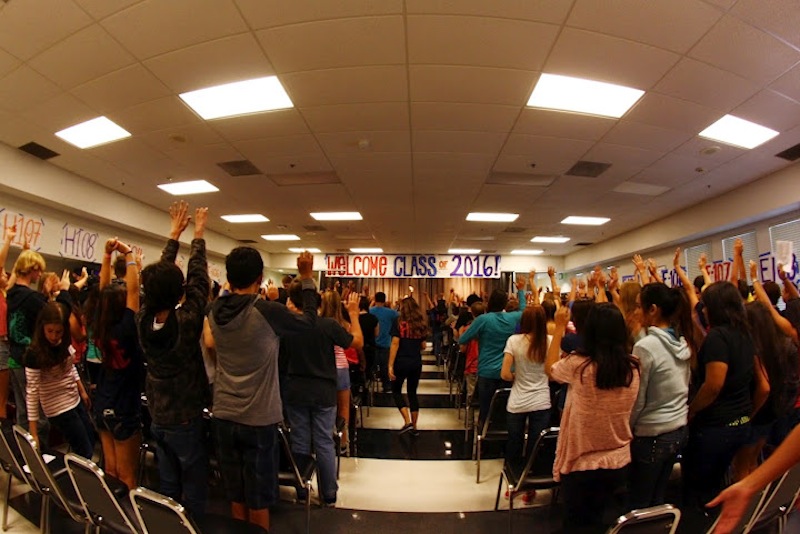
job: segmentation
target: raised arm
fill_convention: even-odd
[[[561,342],[565,334],[567,324],[569,320],[570,312],[569,307],[565,306],[558,309],[555,315],[555,327],[552,340],[549,345],[544,366],[546,374],[552,379],[551,373],[553,365],[559,361],[561,353]]]
[[[744,270],[743,252],[744,248],[742,240],[738,237],[734,243],[734,247],[733,264],[730,275],[730,281],[736,286],[741,278],[741,274]],[[746,274],[744,278],[746,282]]]
[[[130,246],[117,240],[116,245],[116,250],[126,258],[126,273],[125,277],[126,287],[126,307],[135,312],[139,312],[140,289],[138,268],[134,259],[132,250]]]
[[[161,260],[173,263],[176,261],[178,251],[180,246],[179,239],[191,220],[188,203],[184,201],[178,201],[171,204],[169,209],[170,221],[170,231],[168,241],[162,251]],[[204,230],[205,221],[202,226],[201,235]]]
[[[753,288],[756,299],[760,302],[764,304],[769,311],[774,321],[782,333],[791,338],[796,345],[800,340],[799,333],[789,320],[782,316],[776,308],[772,304],[764,289],[762,284],[758,278],[758,267],[755,261],[750,260],[750,273],[753,284]],[[793,285],[790,281],[789,284]]]
[[[703,289],[708,285],[710,285],[712,282],[710,275],[707,269],[707,258],[705,253],[701,253],[700,257],[698,259],[698,267],[704,280]]]
[[[107,240],[105,244],[104,253],[101,265],[99,287],[101,290],[109,284],[111,280],[111,256],[117,245],[117,238],[115,237]]]
[[[346,304],[346,307],[351,320],[350,334],[354,337],[350,347],[357,349],[362,349],[364,344],[363,333],[358,319],[359,311],[359,304],[360,296],[356,291],[351,291],[348,296]]]
[[[81,289],[85,286],[88,281],[89,275],[86,267],[83,267],[82,269],[80,278],[74,283],[74,286],[80,290]]]
[[[632,260],[634,264],[635,268],[635,275],[638,276],[640,285],[645,285],[646,275],[646,266],[644,261],[639,254],[634,254]]]
[[[658,272],[657,268],[657,264],[653,258],[649,258],[647,261],[647,267],[649,272],[650,278],[650,282],[654,282],[663,283],[663,280]]]
[[[778,264],[777,267],[778,271],[778,275],[784,285],[784,290],[786,294],[787,298],[783,299],[786,301],[792,300],[800,297],[797,286],[793,282],[786,271],[783,268],[783,264]]]
[[[1,247],[0,245],[0,268],[4,268],[8,255],[10,248],[11,243],[16,236],[17,231],[16,229],[16,225],[5,228],[5,232],[3,242]]]
[[[689,280],[688,276],[681,266],[680,263],[680,255],[681,251],[680,247],[677,247],[674,254],[673,261],[673,266],[680,280],[689,301],[693,313],[696,306],[699,301],[692,282]]]
[[[208,270],[204,233],[208,215],[208,208],[200,207],[195,210],[195,227],[187,269],[185,299],[182,309],[186,312],[192,312],[197,319],[204,317],[210,289],[210,281]],[[177,244],[176,240],[170,241]]]

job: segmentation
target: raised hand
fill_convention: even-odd
[[[169,213],[171,221],[170,236],[171,239],[178,240],[188,225],[191,218],[188,214],[188,203],[182,200],[171,203],[169,210]]]
[[[346,302],[346,308],[350,317],[357,317],[359,313],[359,307],[360,295],[354,291],[351,291],[347,297]]]
[[[698,268],[701,270],[705,270],[707,265],[707,258],[705,253],[701,253],[700,257],[698,259]]]
[[[743,241],[739,238],[737,238],[734,242],[734,254],[738,256],[744,255],[743,254],[744,248]]]
[[[556,312],[554,317],[555,327],[555,332],[564,332],[569,321],[570,314],[570,310],[568,306],[561,306]]]
[[[751,281],[754,282],[758,280],[758,267],[755,261],[750,259],[749,266]]]
[[[300,278],[308,279],[312,279],[313,269],[313,256],[309,251],[304,251],[297,257],[297,265]]]
[[[636,270],[642,273],[645,272],[646,268],[645,263],[642,258],[639,254],[634,254],[632,261],[634,263]]]
[[[116,251],[117,243],[118,239],[115,237],[107,240],[105,244],[105,254],[106,254],[110,255],[115,249]]]
[[[4,237],[6,242],[11,243],[15,238],[17,234],[17,229],[16,224],[15,224],[10,227],[6,227],[5,230],[5,235]]]
[[[195,211],[195,222],[194,239],[202,239],[204,235],[204,232],[208,216],[208,207],[198,207]]]
[[[68,269],[63,269],[62,276],[59,282],[59,290],[64,291],[68,290],[70,286],[70,273]]]
[[[515,284],[518,291],[523,290],[524,290],[527,284],[527,282],[523,276],[519,274],[516,280],[516,284]]]
[[[778,264],[777,267],[777,271],[779,279],[784,282],[789,278],[789,274],[784,269],[782,264]]]

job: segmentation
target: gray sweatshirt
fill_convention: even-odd
[[[643,436],[652,437],[676,430],[687,424],[688,406],[688,393],[690,374],[690,350],[684,338],[677,339],[669,332],[659,327],[648,327],[646,336],[634,345],[633,354],[639,358],[641,366],[640,386],[638,396],[631,415],[631,427],[635,437]]]

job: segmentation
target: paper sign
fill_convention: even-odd
[[[783,266],[784,271],[791,272],[793,260],[793,243],[790,241],[783,241],[779,240],[775,242],[775,255],[777,263]]]

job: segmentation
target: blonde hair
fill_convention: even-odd
[[[43,272],[46,268],[46,263],[43,257],[37,252],[27,249],[29,250],[23,250],[14,265],[13,272],[18,276],[28,276],[32,271],[37,269]]]
[[[330,317],[336,320],[340,325],[344,326],[349,325],[349,321],[347,320],[342,312],[342,305],[341,298],[338,292],[331,290],[327,290],[322,294],[320,315],[323,317]]]
[[[620,287],[620,303],[623,314],[626,318],[637,309],[636,299],[642,289],[638,282],[628,281],[630,282],[624,282]]]

